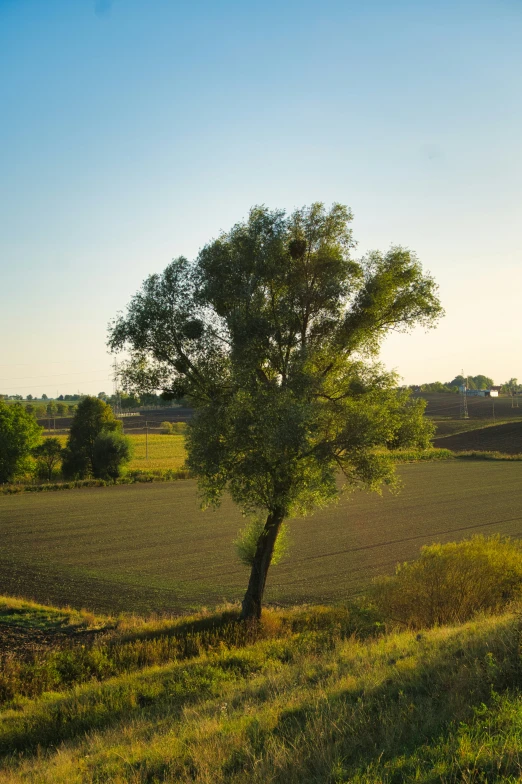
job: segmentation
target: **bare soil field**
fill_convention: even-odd
[[[445,448],[455,451],[496,451],[508,454],[522,454],[522,422],[511,422],[478,429],[434,439],[434,446],[438,448]]]
[[[501,396],[497,398],[488,398],[467,396],[468,411],[470,419],[488,420],[494,422],[493,409],[496,421],[501,420],[515,419],[522,420],[522,397],[515,401],[515,407],[512,407],[512,399],[508,396]],[[412,396],[427,399],[426,415],[434,419],[460,419],[460,395],[450,393],[417,393]],[[516,407],[518,401],[520,407]]]
[[[200,512],[195,481],[187,480],[169,483],[130,485],[0,497],[0,593],[31,598],[41,602],[105,612],[177,612],[241,599],[249,571],[237,561],[232,542],[245,521],[228,498],[219,510]],[[288,559],[270,570],[267,599],[274,603],[286,604],[340,601],[357,593],[375,575],[392,572],[397,562],[414,558],[424,543],[453,541],[476,533],[522,535],[522,462],[446,462],[402,465],[399,470],[405,486],[399,495],[357,492],[313,516],[289,522],[292,545]]]

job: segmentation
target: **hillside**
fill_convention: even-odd
[[[68,617],[66,612],[0,599],[0,631],[10,624],[30,630],[32,626],[77,630],[93,626],[99,636],[95,643],[47,649],[5,660],[0,676],[0,781],[69,784],[164,782],[214,784],[322,784],[426,782],[515,782],[522,772],[522,701],[520,693],[520,624],[516,613],[421,632],[385,633],[368,615],[349,607],[317,607],[265,612],[258,631],[235,624],[233,611],[155,622]]]
[[[435,438],[433,443],[435,447],[449,449],[455,451],[496,451],[508,454],[522,454],[522,421],[516,421],[470,430],[461,433]]]

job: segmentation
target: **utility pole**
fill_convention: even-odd
[[[461,397],[460,402],[460,419],[468,419],[469,417],[467,402],[467,381],[464,375],[464,371],[462,370],[463,383],[460,388]]]

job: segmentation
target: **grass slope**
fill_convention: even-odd
[[[70,784],[169,782],[211,784],[378,784],[400,784],[404,782],[516,782],[522,774],[522,717],[519,613],[480,619],[460,626],[439,628],[418,634],[407,632],[385,634],[353,608],[313,608],[265,612],[260,628],[248,630],[234,622],[233,614],[208,615],[158,623],[139,623],[133,628],[123,625],[89,647],[59,650],[19,664],[24,677],[16,680],[15,665],[3,675],[4,691],[0,708],[0,781]],[[54,678],[46,688],[43,675]]]
[[[0,592],[28,597],[44,602],[98,611],[175,612],[241,598],[249,572],[237,562],[232,543],[244,521],[232,503],[226,498],[220,510],[199,511],[195,481],[83,489],[69,492],[5,496],[0,499]],[[357,493],[310,517],[289,522],[293,543],[288,560],[270,570],[267,600],[286,604],[337,601],[358,592],[374,575],[391,572],[396,563],[416,556],[420,546],[434,541],[445,542],[480,533],[501,533],[518,536],[522,528],[522,462],[450,462],[406,464],[398,468],[405,487],[399,495]]]

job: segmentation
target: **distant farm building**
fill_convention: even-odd
[[[467,389],[465,393],[469,396],[492,397],[498,397],[499,393],[500,387],[491,387],[491,389],[482,390],[472,389]]]

